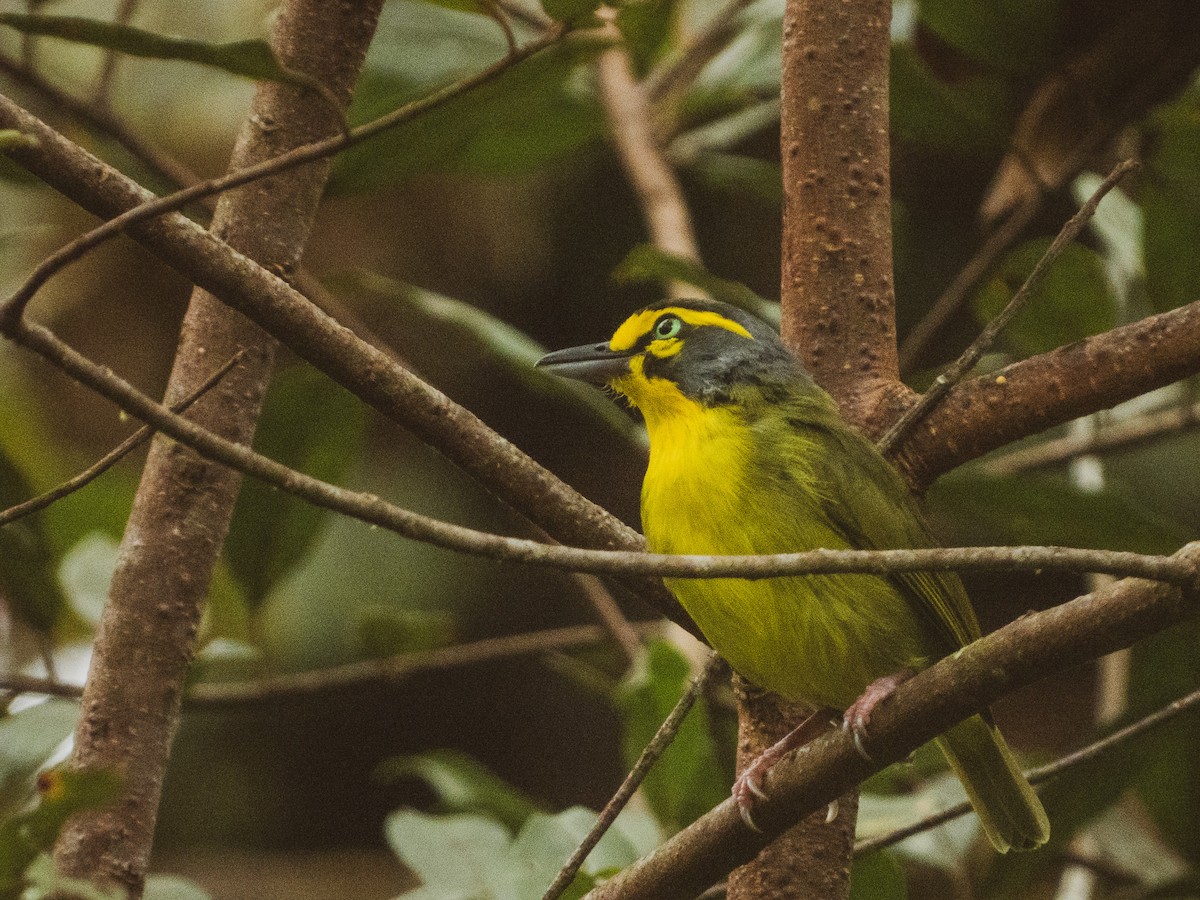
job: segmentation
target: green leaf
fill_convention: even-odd
[[[716,300],[728,303],[750,312],[777,328],[780,320],[779,304],[765,299],[739,283],[717,277],[692,261],[666,253],[651,245],[645,244],[633,248],[613,272],[613,277],[619,284],[679,281],[695,286]]]
[[[357,462],[365,427],[365,413],[361,403],[351,394],[309,366],[296,365],[280,371],[274,379],[261,416],[255,442],[256,449],[275,460],[320,479],[337,484]],[[258,606],[269,590],[305,556],[326,520],[327,512],[256,481],[248,479],[239,498],[226,547],[232,569],[246,592],[246,599],[252,608]]]
[[[904,871],[893,853],[879,852],[854,859],[851,872],[850,900],[905,900],[907,896],[907,886]]]
[[[0,129],[0,152],[15,148],[29,148],[37,146],[37,140],[32,136],[13,129]]]
[[[399,859],[421,879],[425,893],[416,895],[434,899],[485,900],[507,898],[509,894],[504,886],[512,878],[509,866],[510,833],[501,825],[489,819],[473,815],[433,816],[410,810],[400,810],[388,816],[385,828],[387,840]]]
[[[596,10],[601,4],[601,0],[541,0],[542,7],[548,16],[556,21],[576,25],[583,25],[598,24],[595,19],[594,14]]]
[[[0,820],[9,817],[22,807],[35,792],[34,775],[45,765],[55,750],[73,732],[79,713],[78,706],[70,701],[53,699],[0,719]]]
[[[1051,59],[1060,13],[1060,0],[921,0],[919,11],[921,22],[944,41],[974,60],[1008,73],[1022,73],[1038,71]]]
[[[380,659],[399,654],[432,649],[449,645],[455,637],[456,618],[448,612],[437,610],[408,609],[391,604],[376,603],[357,608],[353,614],[357,621],[361,657]]]
[[[1019,356],[1036,355],[1113,328],[1116,324],[1116,304],[1103,260],[1094,251],[1079,245],[1071,245],[1054,263],[1042,283],[1003,334],[1001,340]],[[1044,254],[1050,243],[1049,237],[1028,243],[1011,253],[977,294],[974,303],[977,319],[982,323],[989,321],[1001,312]]]
[[[417,755],[389,759],[380,765],[375,777],[389,782],[402,778],[417,778],[423,780],[438,797],[440,809],[445,812],[486,814],[514,830],[518,829],[536,809],[533,799],[498,777],[480,763],[463,753],[451,750],[437,750]]]
[[[16,898],[24,881],[26,869],[41,852],[50,848],[68,818],[80,811],[102,807],[111,802],[120,791],[121,779],[112,773],[95,770],[54,769],[39,776],[39,790],[43,797],[35,809],[0,824],[0,898]],[[56,875],[51,868],[49,875]]]
[[[43,634],[48,634],[62,619],[67,609],[66,599],[57,579],[57,564],[42,525],[41,516],[26,517],[0,527],[0,594],[18,619]],[[0,509],[6,509],[31,497],[33,493],[30,484],[5,451],[0,446]]]
[[[51,855],[47,852],[38,855],[25,871],[21,880],[26,885],[20,893],[21,900],[56,900],[65,896],[72,900],[122,900],[126,895],[124,891],[118,887],[102,888],[84,879],[67,876],[59,872]],[[0,890],[0,897],[8,897],[6,893]]]
[[[885,796],[864,791],[860,799],[857,836],[863,838],[884,834],[913,823],[933,813],[957,804],[965,799],[965,793],[958,778],[944,771],[927,780],[918,790],[903,794]],[[951,870],[961,864],[964,856],[975,842],[980,832],[977,818],[971,814],[950,821],[934,829],[918,833],[895,845],[892,852],[922,864]]]
[[[116,51],[134,57],[192,62],[253,79],[291,83],[307,87],[317,87],[315,80],[281,66],[266,40],[256,39],[217,44],[163,35],[112,22],[80,17],[11,13],[0,13],[0,23],[25,34],[51,37]]]
[[[684,721],[674,741],[651,770],[643,785],[643,790],[659,822],[671,830],[682,828],[728,797],[729,784],[713,746],[708,712],[703,703],[697,703]],[[667,641],[655,641],[648,646],[644,665],[634,672],[621,687],[617,699],[624,715],[624,748],[627,765],[633,764],[688,687],[690,670],[687,660]]]
[[[997,156],[1006,146],[1011,117],[1007,86],[997,77],[976,76],[951,84],[938,79],[913,46],[899,44],[892,47],[890,69],[890,103],[894,137],[906,144],[961,156]]]
[[[1155,515],[1113,487],[1099,492],[1082,491],[1061,475],[1030,475],[991,477],[966,469],[941,478],[929,494],[929,512],[943,527],[952,543],[967,545],[1051,545],[1123,550],[1151,554],[1174,552],[1189,539],[1185,528]]]
[[[472,367],[473,377],[494,382],[498,378],[513,382],[512,390],[532,395],[537,402],[552,401],[565,403],[586,413],[589,418],[614,433],[640,452],[646,448],[646,433],[607,398],[592,387],[558,377],[534,368],[534,363],[546,353],[546,348],[518,329],[485,311],[462,301],[419,288],[369,272],[360,272],[351,277],[356,289],[383,296],[396,304],[394,313],[405,333],[421,335],[404,349],[414,367],[441,382],[442,368],[448,365]],[[454,354],[445,354],[445,347],[455,347]]]
[[[706,151],[697,155],[687,167],[688,172],[702,182],[714,189],[735,197],[750,196],[773,206],[779,206],[782,202],[782,180],[781,167],[779,163],[733,154]]]
[[[1200,243],[1200,93],[1192,91],[1152,116],[1148,144],[1151,150],[1147,158],[1144,176],[1139,181],[1139,194],[1144,215],[1144,246],[1147,293],[1155,311],[1170,310],[1195,300],[1200,296],[1200,255],[1194,251]]]
[[[330,189],[336,193],[367,191],[435,173],[510,176],[535,171],[603,138],[606,127],[602,109],[589,79],[580,77],[580,70],[612,41],[579,33],[515,65],[492,80],[408,122],[344,152],[336,159]],[[367,121],[503,59],[508,51],[502,32],[486,18],[409,0],[396,0],[384,6],[378,30],[349,116],[353,122]]]
[[[675,8],[674,0],[629,0],[619,6],[615,21],[624,38],[625,44],[635,62],[639,73],[644,73],[660,55],[669,37]]]
[[[210,896],[205,890],[195,883],[185,878],[171,875],[152,875],[147,878],[142,900],[211,900]]]

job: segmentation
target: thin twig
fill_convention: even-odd
[[[1170,435],[1182,432],[1200,425],[1200,402],[1187,405],[1153,411],[1122,422],[1106,424],[1086,434],[1073,434],[1018,449],[984,462],[983,469],[991,475],[1009,475],[1065,463],[1081,456],[1128,449]]]
[[[334,154],[439,107],[454,98],[496,78],[511,67],[559,41],[568,31],[560,25],[476,74],[449,84],[370,122],[333,137],[302,146],[266,161],[191,186],[130,209],[67,244],[41,262],[21,286],[0,305],[0,324],[19,319],[30,300],[48,279],[95,247],[139,222],[181,209],[193,202]]]
[[[703,670],[691,683],[662,724],[618,789],[599,814],[597,820],[547,889],[541,900],[557,900],[570,885],[589,854],[612,825],[654,765],[674,740],[686,716],[710,680],[720,668],[720,657],[712,652]]]
[[[607,637],[605,629],[595,625],[581,625],[491,638],[433,650],[402,654],[380,659],[364,660],[324,669],[264,677],[238,682],[203,682],[192,686],[184,696],[187,706],[207,708],[256,704],[373,684],[389,684],[399,682],[418,672],[441,671],[496,661],[511,657],[560,651],[601,642]],[[18,675],[0,676],[0,690],[77,699],[82,696],[83,686],[60,683],[50,679]],[[658,630],[662,624],[654,622],[636,626],[644,630]]]
[[[1002,331],[1023,307],[1044,279],[1054,262],[1077,237],[1093,216],[1101,200],[1121,180],[1139,165],[1135,160],[1126,160],[1114,168],[1083,206],[1066,223],[1028,277],[1011,299],[1003,311],[989,322],[980,334],[955,362],[942,373],[928,391],[894,423],[878,444],[880,451],[886,455],[894,449],[910,429],[934,407],[975,365]]]
[[[144,425],[89,467],[53,489],[0,512],[0,527],[39,511],[89,484],[138,447],[150,439],[155,430],[152,426]],[[171,410],[178,414],[184,412],[202,396],[214,387],[240,360],[243,354],[239,352],[205,380],[196,390],[179,402],[172,405]]]
[[[162,406],[108,370],[90,361],[42,326],[20,320],[7,333],[10,338],[44,357],[64,372],[196,452],[314,504],[384,528],[405,537],[468,554],[594,574],[645,574],[697,578],[758,578],[800,574],[849,573],[880,574],[907,571],[1039,570],[1100,573],[1147,578],[1185,586],[1196,584],[1200,574],[1188,559],[1109,551],[1045,547],[943,548],[880,550],[824,550],[757,556],[674,555],[567,547],[478,531],[417,514],[371,495],[342,488],[305,475],[213,433]]]
[[[1170,703],[1145,717],[1051,763],[1025,771],[1025,775],[1030,784],[1039,784],[1049,780],[1076,766],[1095,759],[1123,743],[1169,721],[1187,710],[1200,704],[1200,689]],[[963,802],[899,829],[859,841],[854,849],[856,856],[891,846],[911,836],[931,829],[968,813],[972,808],[969,803]]]
[[[121,53],[115,48],[110,48],[105,55],[100,72],[98,76],[94,93],[94,101],[96,106],[106,109],[111,108],[111,89],[118,63],[122,57]],[[114,15],[114,23],[127,26],[135,14],[141,0],[120,0]]]

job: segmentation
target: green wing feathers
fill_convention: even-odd
[[[999,731],[977,714],[954,727],[935,740],[963,785],[991,844],[999,852],[1034,849],[1048,841],[1050,829],[1048,818],[1039,799],[1024,776]]]

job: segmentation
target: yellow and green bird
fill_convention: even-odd
[[[641,496],[642,523],[649,548],[658,553],[735,555],[768,554],[813,549],[884,549],[934,546],[933,538],[902,478],[870,442],[842,420],[835,405],[765,323],[727,304],[703,301],[661,301],[634,314],[605,342],[550,353],[537,365],[559,375],[610,387],[643,413],[650,437],[650,456]],[[760,580],[672,578],[666,582],[706,637],[739,673],[759,686],[817,707],[848,711],[847,723],[859,731],[868,721],[871,707],[906,673],[917,671],[979,637],[979,625],[958,576],[931,572],[886,576],[843,574],[780,577]],[[971,716],[936,740],[962,782],[992,845],[999,851],[1037,848],[1049,838],[1046,813],[989,716]],[[746,816],[767,767],[791,746],[786,741],[735,785],[735,795]]]

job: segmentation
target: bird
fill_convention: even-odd
[[[609,389],[642,413],[651,447],[641,492],[641,519],[649,551],[665,554],[756,555],[819,549],[893,549],[937,546],[934,538],[902,476],[866,437],[845,422],[834,402],[765,322],[736,307],[716,301],[669,299],[652,304],[628,317],[607,341],[556,351],[536,361],[541,370]],[[757,686],[821,710],[837,710],[862,752],[872,710],[905,678],[980,637],[980,627],[959,576],[948,572],[794,575],[755,580],[667,578],[665,582],[709,642],[739,674]],[[1033,849],[1049,840],[1049,819],[987,710],[958,723],[935,740],[965,789],[988,839],[997,852]],[[732,795],[750,828],[755,797],[765,797],[762,778],[774,763],[811,736],[811,720],[757,758],[735,781]]]

